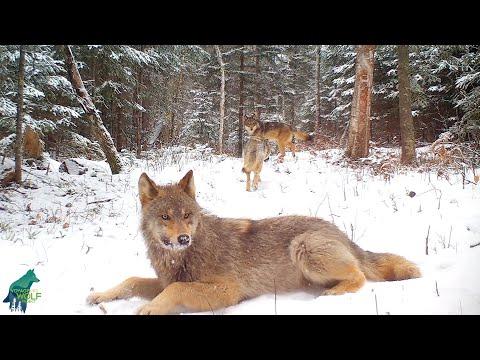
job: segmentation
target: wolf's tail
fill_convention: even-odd
[[[313,138],[313,136],[304,132],[300,131],[294,131],[294,134],[295,138],[305,141],[311,141]]]
[[[421,271],[414,263],[401,256],[387,253],[376,253],[368,251],[364,251],[360,260],[360,266],[367,279],[373,281],[388,281],[403,280],[421,277]]]

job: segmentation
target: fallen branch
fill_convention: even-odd
[[[22,171],[23,171],[39,179],[42,183],[52,186],[59,186],[49,182],[45,181],[43,178],[25,169],[27,168],[23,167],[22,166]]]
[[[90,202],[87,203],[87,205],[93,204],[100,203],[108,202],[114,200],[114,198],[110,198],[110,199],[101,200]]]
[[[470,248],[473,248],[480,245],[480,241],[479,243],[470,245]]]
[[[5,189],[8,190],[15,191],[23,195],[26,195],[26,193],[20,191],[14,188],[9,188]]]

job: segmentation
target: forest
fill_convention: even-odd
[[[263,121],[281,121],[303,130],[319,134],[318,146],[333,144],[346,146],[355,82],[356,47],[346,45],[286,45],[282,46],[264,45],[226,46],[78,45],[69,47],[85,87],[117,151],[132,151],[140,158],[142,151],[176,145],[205,144],[219,152],[241,157],[243,140],[242,115],[254,113]],[[449,132],[453,140],[478,149],[480,124],[479,101],[480,57],[478,46],[413,45],[405,47],[408,72],[407,87],[413,123],[415,144],[433,143],[442,133]],[[79,101],[71,81],[64,48],[59,45],[24,45],[24,110],[23,123],[37,133],[44,143],[44,149],[55,158],[81,154],[92,159],[102,159],[105,155],[89,124],[88,113]],[[399,56],[397,45],[374,47],[373,78],[371,93],[370,140],[380,146],[399,146],[401,139],[399,92]],[[19,46],[2,45],[0,49],[0,123],[1,153],[11,154],[14,148],[17,115]],[[220,105],[222,75],[224,79],[224,105]]]

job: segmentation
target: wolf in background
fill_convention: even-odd
[[[295,130],[290,125],[280,122],[261,122],[253,115],[245,115],[244,120],[244,128],[249,135],[258,137],[269,140],[274,140],[279,147],[280,155],[279,161],[283,161],[285,154],[285,150],[287,146],[291,151],[294,158],[295,156],[295,146],[292,139],[299,139],[305,141],[309,141],[313,139],[312,136],[304,132]]]
[[[362,287],[366,280],[385,281],[409,279],[421,276],[420,271],[415,264],[398,255],[365,251],[354,243],[334,225],[320,218],[301,216],[287,216],[268,218],[260,220],[222,218],[206,213],[196,201],[193,172],[189,171],[177,184],[159,186],[144,173],[139,178],[139,194],[142,207],[141,229],[152,266],[157,274],[156,278],[131,277],[107,291],[91,293],[86,300],[91,304],[137,296],[152,300],[138,310],[138,314],[168,314],[185,308],[191,311],[211,311],[233,305],[243,300],[269,293],[279,293],[319,287],[325,295],[337,295],[356,291]]]
[[[243,165],[242,170],[246,175],[246,191],[251,191],[251,180],[250,176],[251,172],[254,172],[253,184],[253,189],[256,190],[258,189],[258,184],[260,181],[260,173],[263,167],[263,163],[269,156],[270,152],[270,148],[266,140],[255,136],[251,136],[247,142],[244,148],[243,153]]]

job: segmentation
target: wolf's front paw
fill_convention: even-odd
[[[92,292],[87,298],[87,303],[91,305],[98,304],[103,302],[107,302],[117,299],[106,292]]]
[[[345,292],[340,291],[332,289],[327,289],[329,290],[326,290],[322,292],[322,296],[341,295],[345,293]]]
[[[160,307],[151,304],[147,304],[141,307],[140,307],[136,314],[139,315],[163,315],[165,314]]]

